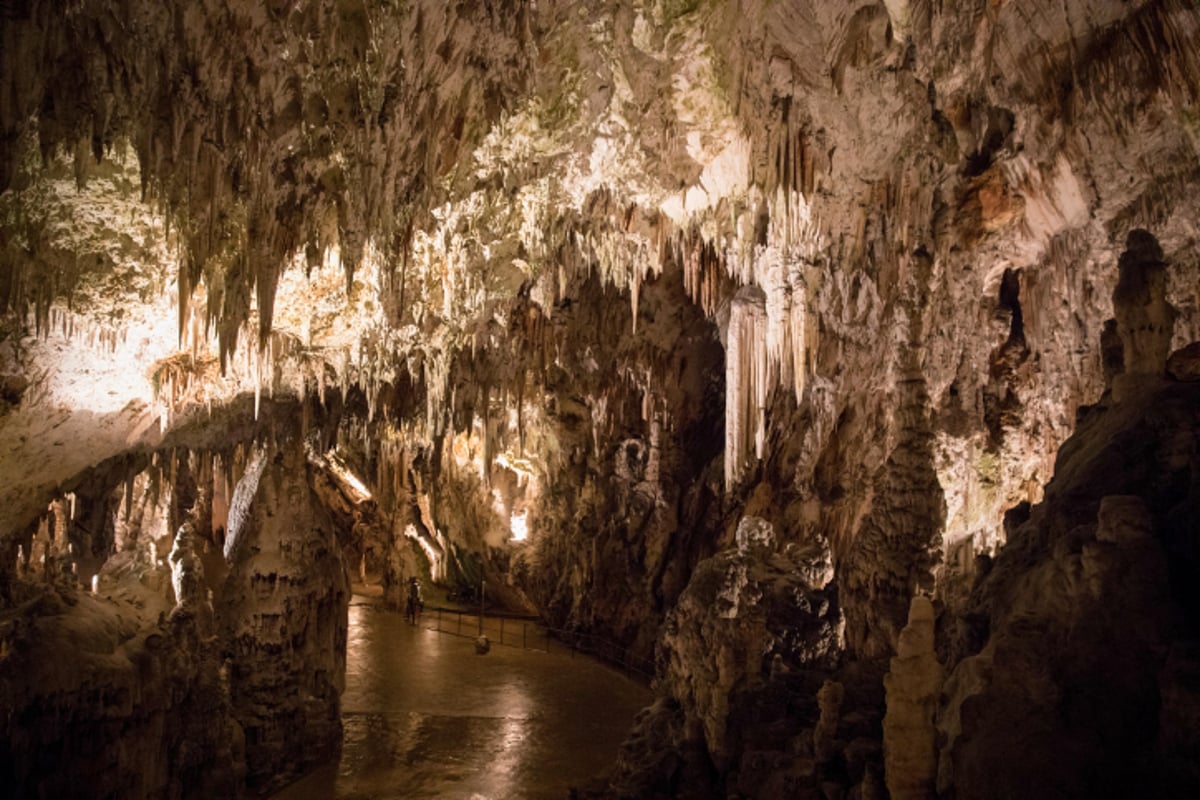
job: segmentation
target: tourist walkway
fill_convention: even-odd
[[[462,798],[473,800],[565,798],[570,788],[609,766],[637,711],[651,702],[648,689],[614,669],[565,649],[547,651],[495,646],[487,655],[477,655],[472,638],[444,635],[428,628],[432,621],[427,616],[417,628],[406,624],[401,613],[387,611],[371,599],[356,595],[349,611],[346,688],[342,702],[345,733],[341,759],[275,795],[275,800],[388,800],[392,798]]]

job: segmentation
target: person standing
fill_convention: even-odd
[[[418,624],[421,612],[423,609],[423,603],[420,592],[420,586],[418,578],[414,576],[409,579],[408,590],[405,611],[405,618],[407,622],[414,625]]]

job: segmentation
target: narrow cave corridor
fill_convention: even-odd
[[[0,0],[0,797],[128,800],[256,797],[925,800],[1200,797],[1200,6],[1193,0],[990,0],[788,0]],[[429,611],[473,609],[552,633],[552,653],[404,624],[414,585]]]

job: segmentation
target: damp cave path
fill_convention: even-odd
[[[476,655],[473,639],[430,631],[428,618],[416,627],[406,624],[401,613],[386,610],[376,599],[355,594],[349,609],[346,685],[342,698],[343,746],[340,757],[272,796],[274,800],[389,800],[393,798],[464,798],[475,800],[566,798],[570,786],[581,784],[612,764],[637,712],[651,702],[651,691],[606,665],[565,649],[548,652],[495,645],[487,655]]]

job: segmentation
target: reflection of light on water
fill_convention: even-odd
[[[510,515],[510,528],[513,541],[524,541],[528,535],[527,522],[527,511],[523,511],[519,512],[515,512]]]
[[[489,688],[490,700],[489,704],[497,716],[491,720],[490,732],[491,740],[487,748],[491,755],[491,763],[482,784],[483,796],[496,800],[519,795],[523,780],[522,767],[526,759],[526,745],[531,734],[530,721],[534,709],[532,700],[519,680],[508,674],[502,674]]]
[[[405,623],[401,615],[355,597],[348,609],[347,654],[347,693],[343,695],[344,743],[337,774],[338,785],[362,788],[361,797],[390,796],[384,784],[394,780],[414,789],[413,796],[452,796],[496,800],[524,796],[545,753],[539,738],[542,714],[526,673],[517,667],[531,657],[516,650],[481,661],[472,653],[470,640],[413,628]],[[304,800],[337,796],[332,790],[307,796]]]
[[[346,662],[348,672],[361,670],[366,664],[366,654],[364,650],[366,639],[363,623],[364,606],[353,602],[349,605],[348,614],[347,643]]]
[[[524,745],[527,735],[526,727],[524,719],[510,719],[506,720],[503,742],[503,747],[506,753],[519,751]]]

